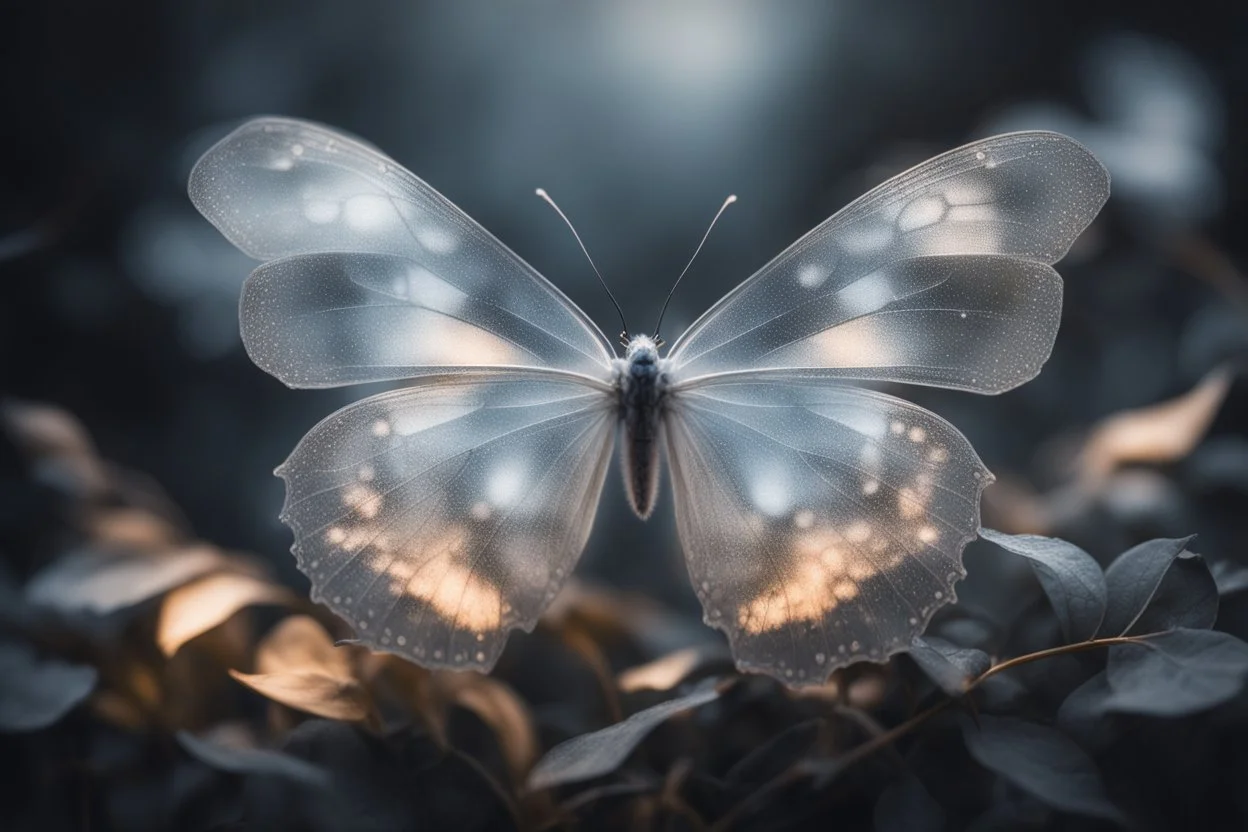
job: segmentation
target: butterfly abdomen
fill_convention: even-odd
[[[619,389],[621,436],[621,464],[624,475],[626,491],[631,507],[640,518],[645,519],[652,513],[656,501],[659,478],[659,449],[662,438],[662,413],[666,382],[654,341],[646,336],[637,336],[629,343],[624,361],[619,364],[617,379]]]

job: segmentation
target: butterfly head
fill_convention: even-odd
[[[659,359],[658,351],[664,342],[647,335],[636,335],[631,338],[626,345],[625,360],[631,364],[656,364]]]

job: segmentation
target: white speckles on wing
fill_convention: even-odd
[[[953,598],[953,583],[962,576],[961,551],[977,530],[979,493],[992,478],[958,431],[933,414],[889,396],[825,381],[775,375],[762,382],[723,377],[675,390],[667,431],[679,530],[692,577],[710,624],[726,630],[741,668],[771,673],[793,684],[818,683],[836,668],[860,659],[881,660],[907,646],[941,604]]]
[[[553,367],[601,377],[612,356],[609,343],[583,313],[551,284],[431,187],[367,144],[312,123],[266,117],[244,124],[208,151],[192,170],[188,191],[197,208],[241,250],[267,263],[248,284],[242,311],[245,342],[259,365],[291,385],[316,387],[417,376],[421,367],[472,363]],[[470,337],[470,348],[457,355],[446,343]],[[393,285],[407,278],[401,293]]]
[[[829,377],[874,379],[926,384],[993,393],[1012,388],[1033,377],[1049,354],[1060,316],[1061,282],[1051,268],[1098,211],[1108,195],[1108,176],[1101,164],[1076,142],[1054,133],[1030,132],[992,137],[943,154],[882,184],[814,229],[709,310],[672,346],[672,367],[682,378],[755,369],[808,369]]]
[[[283,518],[294,531],[297,562],[312,581],[313,595],[351,623],[360,639],[374,648],[398,652],[425,665],[488,669],[496,661],[511,628],[531,628],[573,567],[589,533],[608,461],[615,424],[611,397],[603,390],[534,373],[515,372],[484,378],[425,379],[413,386],[369,398],[331,415],[307,435],[279,471],[289,490]]]

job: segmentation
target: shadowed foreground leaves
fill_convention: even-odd
[[[66,804],[92,828],[320,830],[634,828],[707,829],[826,828],[830,817],[851,828],[894,830],[1144,825],[1169,808],[1155,782],[1178,776],[1178,752],[1227,755],[1243,737],[1248,647],[1233,630],[1212,628],[1248,594],[1244,566],[1190,552],[1191,537],[1140,541],[1103,567],[1089,551],[1059,538],[983,531],[978,553],[1011,577],[941,613],[904,660],[845,668],[823,686],[791,692],[769,678],[738,674],[717,635],[643,599],[572,583],[532,634],[514,636],[494,674],[433,672],[349,642],[340,621],[272,578],[257,559],[196,540],[164,498],[110,472],[70,416],[27,405],[6,426],[33,479],[54,470],[51,521],[24,531],[35,552],[24,575],[0,579],[5,604],[0,633],[0,728],[15,740],[23,774],[0,788],[21,828],[72,828]],[[1208,821],[1227,809],[1212,790],[1182,809]]]

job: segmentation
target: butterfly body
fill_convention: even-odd
[[[621,440],[621,466],[624,473],[627,497],[634,512],[642,519],[648,518],[653,511],[657,496],[660,468],[659,450],[662,440],[663,416],[668,380],[667,370],[658,354],[658,346],[652,338],[642,335],[631,339],[627,345],[625,359],[615,361],[615,383],[618,391]]]
[[[318,124],[264,117],[241,125],[197,162],[188,185],[193,203],[238,247],[261,262],[244,284],[240,306],[241,339],[254,363],[294,388],[402,381],[404,385],[348,405],[313,427],[276,472],[287,484],[281,519],[294,531],[293,553],[317,600],[348,622],[361,642],[429,667],[488,671],[500,657],[512,629],[531,630],[569,578],[588,539],[616,441],[631,508],[643,519],[654,511],[662,459],[668,464],[677,530],[706,623],[725,632],[739,667],[797,685],[822,683],[837,668],[906,651],[965,575],[961,550],[978,535],[980,494],[994,479],[958,428],[914,404],[856,383],[866,381],[927,385],[984,394],[1002,393],[1034,377],[1050,353],[1061,320],[1062,280],[1053,267],[1109,196],[1108,174],[1085,148],[1058,133],[1024,132],[991,137],[954,149],[882,184],[819,225],[714,304],[661,354],[658,337],[634,336],[620,357],[602,330],[558,289],[425,182],[367,144]]]

